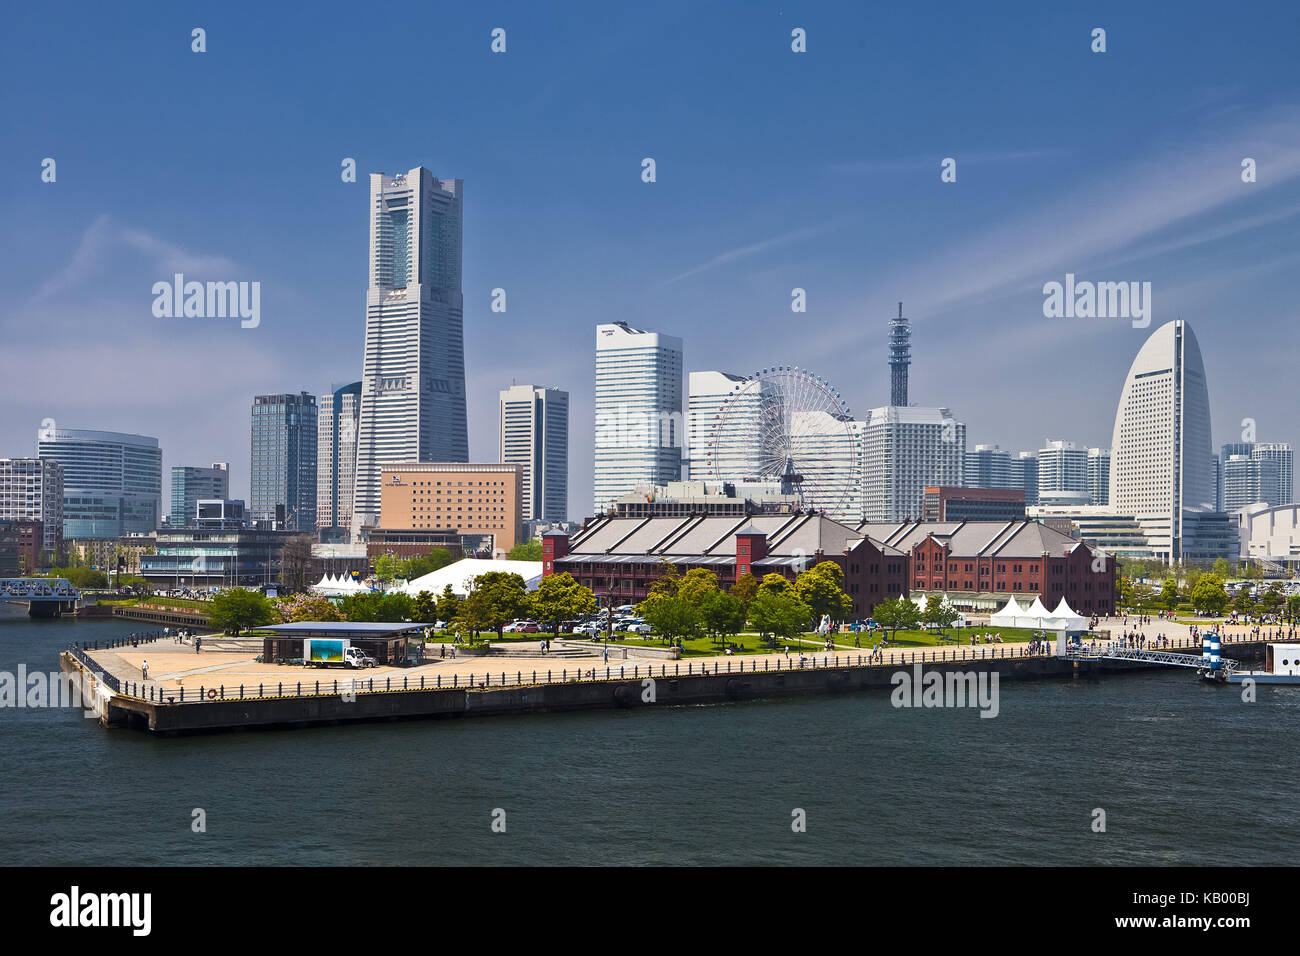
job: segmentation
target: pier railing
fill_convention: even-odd
[[[897,648],[875,653],[840,653],[834,652],[757,658],[737,657],[721,661],[681,661],[660,664],[606,665],[520,670],[488,670],[467,674],[441,672],[318,680],[269,681],[176,688],[150,681],[120,681],[119,695],[156,704],[179,705],[230,701],[455,690],[476,691],[572,682],[609,682],[701,676],[741,676],[745,674],[853,667],[897,668],[917,664],[972,663],[982,661],[1057,658],[1055,641],[1043,641],[1032,651],[1027,643],[939,648]],[[1159,642],[1160,649],[1201,647],[1199,639],[1182,638]],[[1265,639],[1247,635],[1221,638],[1223,646],[1256,642]],[[1123,643],[1097,640],[1098,646]],[[1155,648],[1157,642],[1148,640],[1148,647]],[[1083,641],[1084,649],[1094,642]]]

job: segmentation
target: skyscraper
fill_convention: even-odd
[[[171,480],[169,525],[183,527],[195,521],[197,503],[201,499],[229,499],[229,462],[217,462],[208,467],[173,466],[171,470]]]
[[[334,389],[321,397],[318,414],[316,516],[317,530],[341,534],[350,530],[355,489],[356,455],[362,383],[357,382]]]
[[[1221,510],[1234,511],[1246,504],[1262,501],[1274,506],[1293,503],[1293,448],[1289,442],[1238,442],[1225,444],[1221,448],[1220,467],[1223,484]],[[1253,464],[1246,466],[1239,462],[1234,464],[1234,493],[1230,496],[1228,492],[1228,474],[1227,463],[1231,459],[1243,456]],[[1245,500],[1240,497],[1251,493],[1265,495]]]
[[[763,390],[747,391],[734,397],[728,418],[732,424],[728,427],[740,433],[733,437],[741,439],[732,443],[734,447],[743,447],[746,441],[753,443],[753,460],[740,462],[735,474],[710,474],[722,463],[710,453],[710,441],[714,439],[714,429],[719,425],[721,408],[746,381],[744,376],[726,372],[711,370],[690,372],[688,376],[688,425],[690,478],[733,480],[756,477],[761,470],[760,463],[758,422],[763,401]]]
[[[1057,440],[1048,440],[1045,447],[1038,449],[1038,492],[1040,500],[1045,496],[1068,492],[1082,496],[1082,502],[1088,504],[1089,483],[1088,448],[1073,442]]]
[[[1092,505],[1109,505],[1110,453],[1108,449],[1095,448],[1087,449],[1088,489]]]
[[[282,508],[285,530],[312,532],[316,530],[318,412],[314,395],[302,391],[298,394],[277,394],[256,396],[252,405],[251,428],[250,509],[253,520],[276,520]]]
[[[624,321],[596,326],[595,440],[594,459],[594,512],[601,515],[615,499],[635,489],[639,483],[663,485],[681,478],[682,448],[686,440],[683,413],[683,355],[681,338],[631,328]]]
[[[365,344],[352,531],[378,526],[381,503],[381,467],[388,463],[421,461],[464,462],[468,459],[463,338],[462,251],[463,180],[436,180],[428,170],[418,166],[401,175],[370,174],[370,251]]]
[[[890,340],[891,406],[901,407],[908,405],[908,375],[910,363],[910,323],[903,315],[901,301],[898,305],[898,318],[890,320]]]
[[[54,554],[59,551],[63,536],[63,506],[64,480],[62,467],[55,460],[35,458],[0,458],[0,521],[39,521],[42,526],[41,550]]]
[[[871,410],[858,430],[862,448],[863,521],[889,522],[921,519],[926,486],[962,486],[967,426],[955,420],[947,408],[898,407],[890,406]]]
[[[567,496],[569,397],[567,391],[543,386],[515,385],[499,392],[500,408],[500,462],[520,465],[521,507],[523,520],[567,520]]]
[[[1000,449],[997,444],[981,444],[966,453],[964,467],[964,486],[970,488],[995,489],[1021,488],[1020,483],[1013,481],[1011,453]]]
[[[1149,336],[1132,363],[1118,404],[1111,446],[1110,509],[1117,514],[1158,518],[1169,525],[1167,560],[1182,560],[1187,547],[1188,511],[1214,511],[1214,489],[1208,389],[1200,350],[1190,326],[1182,320],[1168,322]]]
[[[1011,487],[1022,489],[1024,493],[1026,506],[1034,506],[1038,504],[1038,483],[1039,465],[1036,451],[1020,451],[1011,456]]]
[[[95,539],[114,538],[133,533],[149,533],[157,530],[161,505],[161,452],[157,438],[123,433],[43,427],[38,431],[38,454],[40,458],[54,460],[62,466],[64,476],[63,535],[65,539]]]

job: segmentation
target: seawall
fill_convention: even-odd
[[[891,676],[913,664],[856,664],[846,655],[845,663],[767,670],[718,670],[705,674],[660,673],[559,680],[493,686],[422,688],[366,689],[366,681],[358,681],[355,693],[332,693],[333,679],[320,694],[260,696],[251,688],[222,690],[222,699],[206,699],[217,691],[209,689],[201,701],[150,700],[127,693],[101,691],[100,721],[107,726],[125,726],[169,735],[387,720],[533,714],[553,712],[717,703],[894,689]],[[1090,678],[1159,666],[1137,661],[1076,660],[1044,656],[924,662],[924,671],[997,672],[1000,681]],[[84,663],[67,651],[60,656],[61,669],[85,678],[94,676]],[[1230,657],[1248,659],[1262,652],[1262,642],[1232,644]]]

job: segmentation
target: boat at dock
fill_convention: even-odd
[[[1265,668],[1261,670],[1236,670],[1227,674],[1225,680],[1231,684],[1241,684],[1248,680],[1258,684],[1293,685],[1300,685],[1300,643],[1271,643],[1266,645],[1266,655]]]

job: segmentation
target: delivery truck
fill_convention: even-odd
[[[348,638],[330,639],[313,638],[304,640],[303,658],[305,663],[318,667],[341,666],[357,669],[376,666],[376,661],[358,648],[352,646]]]

